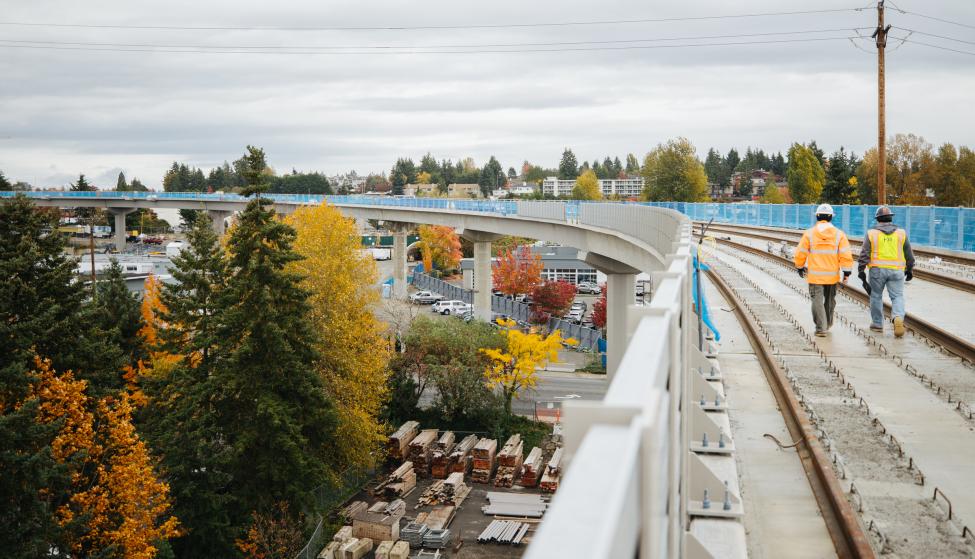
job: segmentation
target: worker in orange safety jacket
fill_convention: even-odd
[[[811,303],[816,336],[824,337],[832,326],[838,282],[846,283],[852,273],[853,259],[846,234],[831,223],[834,215],[833,208],[828,204],[820,204],[816,210],[816,225],[805,231],[795,253],[794,260],[799,276],[807,279]]]

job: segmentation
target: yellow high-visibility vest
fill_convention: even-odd
[[[894,233],[886,234],[876,229],[872,229],[867,232],[871,245],[869,267],[902,270],[906,269],[906,260],[904,254],[904,246],[907,237],[904,229],[897,229]]]

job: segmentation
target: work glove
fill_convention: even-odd
[[[913,278],[913,274],[912,269],[907,269],[905,273],[905,282],[910,282]]]
[[[863,282],[867,281],[867,276],[865,271],[861,270],[858,273],[858,278]]]
[[[865,279],[861,278],[862,280],[862,285],[866,293],[869,295],[871,294],[872,290],[870,286],[868,281]]]
[[[807,268],[805,267],[801,267],[803,268],[797,268],[797,271],[800,278],[805,278],[807,272]]]

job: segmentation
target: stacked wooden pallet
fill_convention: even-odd
[[[480,483],[488,483],[493,475],[494,470],[497,445],[497,440],[493,439],[481,438],[472,450],[473,460],[472,481]]]
[[[421,495],[415,508],[427,505],[435,505],[444,504],[458,506],[461,504],[470,492],[470,488],[464,482],[463,473],[456,472],[450,474],[446,480],[440,480],[431,484],[423,494]]]
[[[437,441],[438,429],[428,429],[420,432],[409,444],[409,458],[413,463],[415,471],[420,478],[425,478],[429,476],[430,472],[430,462],[432,449],[434,444]]]
[[[411,493],[416,486],[416,476],[412,462],[408,461],[400,466],[372,491],[374,495],[383,495],[389,498],[403,497]]]
[[[433,478],[440,479],[445,479],[450,471],[448,462],[453,450],[455,446],[455,434],[451,431],[445,431],[435,444],[431,456],[431,474]]]
[[[472,461],[472,451],[478,441],[477,435],[469,435],[455,446],[453,450],[446,459],[449,474],[457,472],[467,475],[471,471]]]
[[[498,487],[512,487],[514,481],[521,473],[523,458],[523,442],[519,434],[513,434],[506,442],[497,458],[498,462],[498,471],[493,484]]]
[[[540,482],[540,487],[543,491],[552,493],[556,491],[558,487],[561,474],[561,465],[563,449],[559,447],[554,453],[546,466],[545,471]]]
[[[543,454],[541,448],[534,446],[524,461],[522,475],[519,484],[524,487],[529,488],[537,486],[540,480],[543,466]]]
[[[389,458],[396,460],[402,460],[406,458],[408,453],[408,446],[412,440],[416,437],[419,432],[419,423],[415,421],[408,421],[399,427],[390,437],[387,445]]]

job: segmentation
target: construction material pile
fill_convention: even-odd
[[[430,462],[432,449],[434,444],[437,441],[438,429],[427,429],[420,432],[409,444],[409,458],[413,463],[414,470],[420,478],[424,478],[429,477],[430,471]]]
[[[489,504],[482,507],[482,512],[488,515],[527,518],[541,518],[548,506],[539,494],[506,493],[494,492],[488,492],[487,497]]]
[[[375,487],[372,492],[375,495],[383,495],[388,498],[404,497],[410,493],[415,489],[417,477],[413,465],[412,461],[407,461],[395,470],[382,482]]]
[[[340,511],[340,515],[345,522],[349,522],[357,514],[368,509],[368,504],[364,501],[354,501],[345,507]]]
[[[462,473],[451,473],[446,480],[439,480],[430,485],[419,498],[415,508],[427,505],[432,505],[445,504],[459,506],[470,492],[470,488],[464,482],[464,477]]]
[[[394,432],[390,437],[388,443],[388,457],[395,460],[402,460],[406,458],[408,453],[408,446],[412,440],[416,437],[419,432],[419,423],[416,421],[407,421]]]
[[[375,554],[375,559],[409,559],[409,544],[404,541],[384,541],[377,546]]]
[[[434,445],[431,457],[431,474],[433,478],[440,479],[444,479],[450,471],[448,463],[448,458],[451,454],[455,446],[455,434],[451,431],[445,431]]]
[[[477,435],[467,435],[460,443],[456,444],[453,450],[446,458],[446,462],[445,467],[448,473],[458,472],[466,475],[470,473],[472,464],[472,451],[478,441]],[[434,468],[438,468],[435,463]],[[442,476],[446,478],[446,473]],[[439,477],[435,473],[435,477]]]
[[[560,446],[554,453],[546,466],[545,471],[541,480],[540,485],[541,490],[546,492],[553,493],[557,490],[561,474],[561,465],[563,449]]]
[[[409,543],[411,548],[418,548],[423,546],[423,537],[429,530],[425,524],[420,524],[413,522],[411,522],[401,529],[400,534],[401,539],[402,539]]]
[[[473,460],[473,468],[471,476],[473,482],[482,483],[488,483],[494,472],[495,461],[497,446],[497,441],[494,439],[481,438],[472,450]]]
[[[542,471],[543,465],[543,456],[542,449],[534,446],[524,461],[522,476],[520,480],[520,485],[527,488],[534,487],[538,485]]]
[[[399,539],[399,531],[400,519],[405,515],[406,505],[404,501],[398,499],[391,502],[379,501],[367,510],[357,513],[352,520],[352,536],[359,538],[369,538],[375,541],[395,540]]]
[[[477,538],[478,543],[487,543],[492,542],[503,544],[517,545],[521,544],[530,527],[529,523],[515,521],[497,520],[493,520]]]
[[[337,558],[346,559],[360,559],[370,552],[373,547],[373,541],[369,538],[352,538],[346,542],[339,548]]]
[[[449,529],[433,529],[427,531],[423,536],[423,546],[428,548],[443,549],[448,547],[451,533]]]
[[[519,434],[513,434],[506,442],[498,456],[498,470],[494,482],[495,487],[512,487],[514,481],[521,473],[523,457],[523,442]]]

